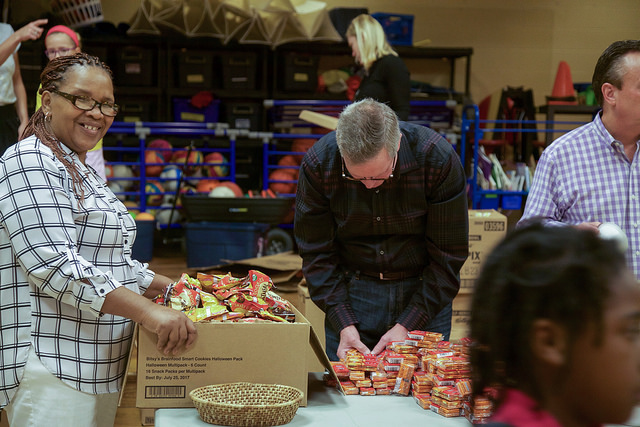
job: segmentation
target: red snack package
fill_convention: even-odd
[[[269,276],[259,271],[255,270],[249,270],[248,274],[243,281],[244,287],[248,289],[251,295],[259,298],[266,299],[267,293],[269,291],[274,287],[273,282]]]

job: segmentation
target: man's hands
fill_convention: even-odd
[[[165,355],[171,354],[176,355],[191,348],[197,337],[197,331],[192,321],[183,313],[172,308],[153,304],[153,307],[144,313],[139,323],[146,329],[156,334],[158,338],[157,345],[157,349]]]
[[[340,341],[337,352],[338,359],[344,359],[348,350],[353,348],[364,354],[372,353],[377,356],[379,354],[385,349],[387,344],[392,341],[404,341],[407,337],[408,331],[403,325],[397,324],[384,334],[372,351],[363,343],[361,342],[359,333],[356,327],[352,325],[345,328],[340,331]]]
[[[387,344],[392,341],[403,341],[407,338],[409,330],[403,326],[399,324],[397,324],[393,327],[382,336],[380,340],[374,348],[372,353],[376,355],[380,354],[386,347]]]
[[[394,327],[388,330],[387,333],[382,336],[372,351],[360,340],[360,334],[354,325],[348,326],[340,331],[340,342],[337,353],[339,359],[343,360],[347,354],[347,351],[354,348],[363,354],[367,354],[372,353],[376,355],[380,354],[386,347],[389,342],[394,341],[404,341],[407,337],[409,330],[397,322]]]
[[[363,354],[368,354],[372,352],[367,348],[365,344],[360,341],[359,333],[357,329],[354,325],[351,325],[346,327],[340,331],[340,341],[337,352],[338,359],[344,359],[348,350],[353,348],[357,350]]]

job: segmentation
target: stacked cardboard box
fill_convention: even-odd
[[[468,335],[469,331],[471,296],[475,280],[478,276],[484,260],[493,249],[507,234],[507,217],[494,210],[469,210],[469,254],[467,260],[463,266],[460,273],[461,284],[459,293],[453,301],[453,310],[451,340],[456,340]]]

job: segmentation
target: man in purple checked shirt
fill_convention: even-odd
[[[613,42],[602,54],[598,60],[593,74],[592,83],[596,98],[602,109],[592,121],[560,137],[543,151],[536,169],[524,212],[518,226],[535,217],[542,217],[547,225],[573,225],[598,232],[598,226],[603,223],[616,223],[627,236],[629,245],[626,251],[627,260],[636,277],[640,278],[640,166],[637,150],[640,134],[640,40],[626,40]]]

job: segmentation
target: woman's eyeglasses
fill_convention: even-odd
[[[371,177],[355,178],[351,176],[345,166],[344,158],[341,158],[342,164],[342,178],[352,181],[362,182],[362,181],[383,182],[394,177],[393,172],[394,172],[397,160],[397,153],[394,157],[391,167],[391,173],[386,177]]]
[[[101,112],[106,116],[113,117],[117,115],[120,107],[116,104],[108,102],[99,102],[90,97],[74,95],[60,91],[56,89],[52,89],[49,91],[59,95],[67,99],[77,108],[84,111],[89,111],[98,106]]]
[[[60,56],[65,56],[69,54],[77,48],[61,48],[59,49],[49,49],[45,50],[45,54],[49,60],[56,58]]]

